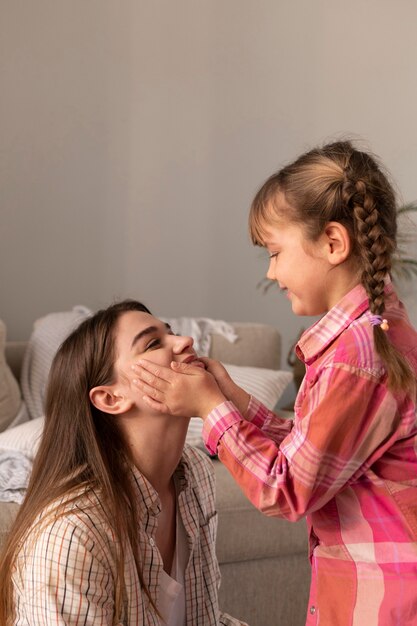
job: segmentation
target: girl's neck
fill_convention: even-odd
[[[353,270],[349,267],[344,267],[340,266],[333,269],[329,274],[331,288],[329,290],[329,296],[328,311],[339,302],[355,287],[361,283],[360,273]]]

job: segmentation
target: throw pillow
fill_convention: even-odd
[[[19,386],[6,361],[5,353],[6,335],[6,327],[3,321],[0,319],[0,432],[6,429],[11,423],[19,412],[22,402]]]
[[[61,344],[71,332],[75,328],[92,313],[88,308],[79,305],[68,311],[51,313],[41,318],[36,321],[23,359],[21,380],[22,392],[30,418],[34,419],[44,415],[44,396],[50,368],[53,359]]]
[[[274,370],[262,368],[224,364],[225,368],[236,384],[255,397],[270,410],[274,409],[288,385],[289,385],[293,378],[292,372],[283,370]]]
[[[44,417],[40,417],[24,423],[0,433],[0,450],[6,450],[20,453],[32,461],[38,449],[39,442],[43,431],[44,421]]]

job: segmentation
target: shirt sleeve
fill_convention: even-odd
[[[112,626],[114,622],[114,576],[108,559],[93,532],[89,533],[64,517],[55,521],[42,530],[35,538],[29,537],[18,557],[18,566],[14,581],[17,616],[24,617],[24,623],[30,626]]]
[[[281,417],[266,407],[258,400],[255,397],[251,396],[247,412],[246,419],[258,427],[268,436],[279,445],[292,429],[293,424],[293,420],[291,419]]]
[[[249,422],[258,428],[275,442],[278,446],[291,430],[293,423],[292,419],[282,418],[267,408],[257,399],[251,396],[249,404],[245,416],[241,415],[232,402],[228,401],[224,402],[211,412],[205,421],[203,427],[203,435],[206,446],[211,454],[217,454],[217,447],[222,436],[225,430],[234,424],[242,420]]]
[[[257,508],[269,515],[283,517],[294,521],[323,506],[349,481],[354,481],[393,444],[398,435],[396,420],[398,414],[396,400],[383,384],[367,372],[342,365],[323,368],[318,379],[310,381],[296,407],[297,415],[292,428],[280,442],[279,436],[272,436],[268,421],[273,423],[273,417],[260,407],[251,420],[244,420],[232,403],[223,403],[211,412],[204,425],[204,435],[209,449],[217,450],[220,460],[224,463],[247,496]]]

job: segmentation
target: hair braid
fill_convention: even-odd
[[[386,235],[381,227],[378,208],[372,196],[367,193],[365,183],[360,179],[355,186],[356,192],[353,197],[354,203],[353,209],[354,229],[363,266],[362,277],[362,282],[368,294],[371,312],[380,315],[384,312],[385,308],[384,288],[385,284],[385,276],[391,271],[391,259],[393,251],[393,243]]]

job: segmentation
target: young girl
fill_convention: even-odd
[[[155,368],[144,359],[135,368],[136,384],[150,406],[184,414],[202,415],[207,449],[216,452],[253,503],[266,514],[296,520],[306,515],[308,521],[312,578],[307,624],[325,626],[409,626],[417,624],[417,432],[416,409],[417,337],[390,280],[391,265],[396,243],[396,204],[393,189],[374,158],[354,148],[350,142],[336,142],[308,152],[267,180],[253,200],[249,221],[253,243],[266,247],[270,256],[267,277],[277,282],[297,315],[323,315],[320,320],[304,333],[297,345],[297,354],[306,365],[306,375],[296,399],[294,423],[281,419],[234,385],[218,362],[206,361],[208,371],[173,363],[170,368]]]
[[[140,400],[129,382],[130,365],[143,354],[160,367],[174,361],[199,365],[191,337],[175,336],[166,325],[151,315],[147,308],[135,301],[124,301],[99,312],[85,321],[63,343],[52,364],[47,395],[45,428],[26,496],[2,556],[0,572],[0,625],[39,626],[63,625],[198,626],[238,625],[243,623],[219,612],[217,596],[220,575],[215,553],[216,520],[213,471],[209,458],[184,445],[189,420],[165,415],[151,410]]]

